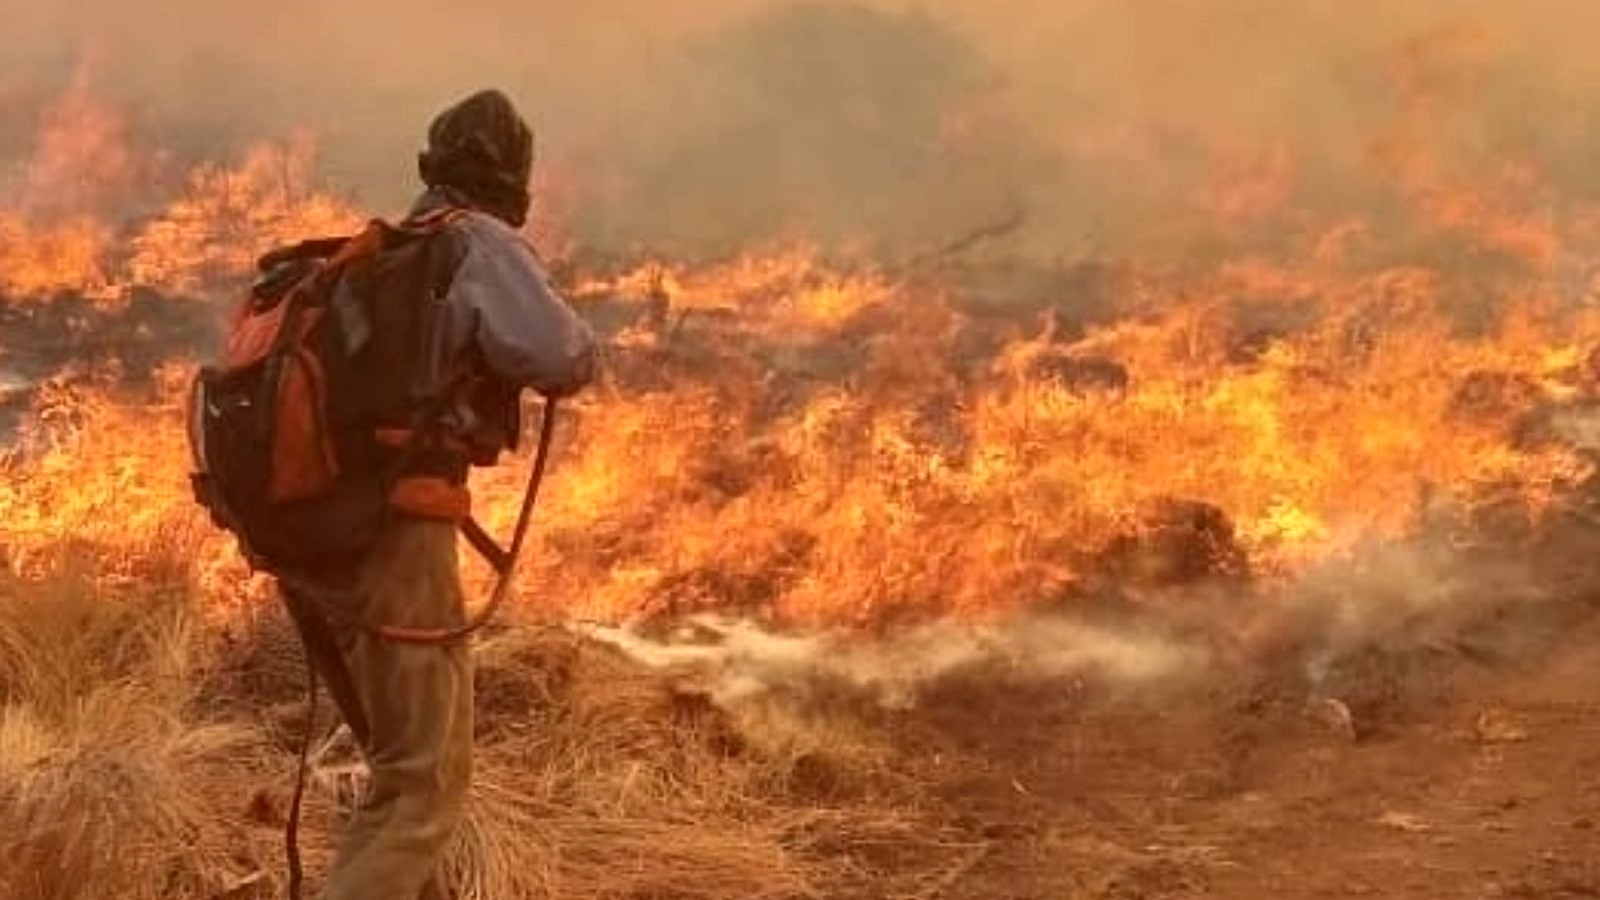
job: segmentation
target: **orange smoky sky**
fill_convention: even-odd
[[[428,117],[460,94],[487,84],[506,88],[524,107],[540,133],[542,159],[582,183],[579,227],[593,245],[710,252],[787,234],[917,248],[1024,209],[1029,224],[1017,241],[1047,254],[1104,253],[1152,240],[1151,225],[1198,206],[1226,226],[1287,210],[1378,212],[1415,177],[1417,155],[1460,178],[1495,177],[1508,165],[1530,166],[1565,198],[1593,199],[1600,61],[1586,46],[1600,7],[1552,0],[1357,0],[1338,4],[1260,0],[605,0],[584,4],[499,0],[344,2],[0,0],[0,114],[8,118],[0,158],[26,155],[38,110],[75,77],[127,117],[138,140],[179,156],[219,157],[253,140],[304,130],[318,136],[325,176],[374,207],[401,204],[412,189],[413,155]]]

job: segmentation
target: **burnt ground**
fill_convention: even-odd
[[[219,308],[209,302],[137,289],[121,304],[102,304],[80,296],[66,295],[43,302],[17,304],[0,297],[0,404],[0,443],[4,443],[24,420],[41,384],[51,379],[121,387],[132,392],[144,391],[161,365],[215,345],[223,322]]]
[[[960,900],[1154,900],[1158,898],[1370,897],[1401,898],[1600,898],[1600,618],[1585,604],[1581,623],[1517,662],[1436,650],[1352,658],[1332,689],[1320,694],[1289,673],[1218,676],[1179,688],[1112,692],[1086,683],[976,688],[953,683],[933,692],[897,729],[956,826],[974,845],[920,896]]]

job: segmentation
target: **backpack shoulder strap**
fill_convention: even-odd
[[[444,206],[406,218],[396,227],[405,231],[420,234],[432,234],[447,228],[466,217],[470,213],[466,208],[457,206]]]
[[[326,271],[335,271],[360,258],[376,254],[382,249],[385,224],[380,220],[374,219],[360,232],[345,242],[328,260]]]

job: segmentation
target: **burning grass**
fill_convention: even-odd
[[[1448,288],[1419,273],[1389,272],[1352,279],[1311,266],[1222,270],[1183,286],[1199,296],[1105,325],[1062,325],[1029,335],[1027,323],[976,321],[947,296],[864,272],[845,276],[790,260],[762,278],[731,278],[722,295],[733,316],[686,324],[640,322],[619,333],[611,381],[572,408],[525,575],[525,593],[543,614],[615,621],[640,615],[735,607],[792,622],[869,624],[952,613],[985,614],[1068,598],[1103,571],[1108,556],[1167,527],[1172,510],[1192,509],[1240,571],[1283,580],[1371,540],[1399,540],[1443,519],[1467,526],[1483,508],[1512,506],[1537,519],[1590,474],[1588,457],[1553,430],[1557,414],[1590,409],[1596,382],[1585,360],[1600,338],[1600,319],[1531,298],[1486,324],[1465,328],[1450,315]],[[0,557],[13,573],[40,573],[83,553],[109,575],[131,577],[157,544],[188,546],[194,577],[221,600],[255,592],[224,539],[210,532],[189,501],[178,403],[183,366],[163,369],[142,399],[65,381],[37,390],[33,423],[0,461]],[[479,514],[502,529],[512,516],[525,460],[478,473]],[[788,308],[818,290],[863,292],[858,309],[813,331],[795,325]],[[825,375],[793,372],[793,365],[826,367]]]
[[[830,258],[818,247],[780,247],[701,267],[671,260],[585,273],[581,251],[568,260],[571,290],[611,344],[610,381],[572,409],[523,586],[543,614],[612,620],[689,610],[740,608],[790,622],[872,624],[947,614],[982,615],[1069,599],[1105,572],[1107,559],[1169,531],[1174,510],[1189,510],[1234,572],[1285,580],[1367,541],[1401,539],[1442,514],[1466,522],[1487,505],[1512,505],[1538,517],[1589,473],[1588,459],[1548,433],[1555,409],[1593,400],[1600,317],[1571,288],[1559,252],[1529,258],[1450,227],[1464,263],[1434,266],[1362,254],[1363,242],[1437,236],[1441,183],[1435,149],[1410,141],[1395,159],[1394,190],[1412,215],[1398,224],[1346,215],[1319,227],[1287,187],[1250,191],[1251,202],[1296,223],[1271,259],[1249,254],[1183,269],[1127,264],[1124,278],[1095,287],[1069,270],[1020,297],[951,266],[937,272]],[[225,293],[269,244],[352,228],[361,214],[317,185],[313,141],[303,136],[249,148],[228,164],[201,163],[183,172],[161,154],[133,149],[123,121],[74,83],[46,116],[0,212],[0,304],[45,307],[62,292],[116,299],[154,290],[189,318],[218,319],[202,298]],[[177,404],[185,365],[119,373],[95,387],[69,376],[32,388],[35,426],[0,461],[0,565],[33,576],[75,559],[109,577],[131,577],[161,544],[187,546],[198,588],[225,607],[261,592],[190,508]],[[522,460],[479,474],[479,514],[503,527],[514,511]],[[40,329],[112,330],[126,323],[90,308]],[[1587,234],[1584,215],[1547,221],[1557,251]],[[1476,206],[1501,212],[1504,191],[1485,186]],[[26,342],[29,316],[8,326]],[[137,344],[149,321],[137,320],[128,341]]]

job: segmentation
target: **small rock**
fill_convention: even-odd
[[[1310,702],[1307,706],[1306,713],[1311,720],[1322,726],[1341,739],[1354,743],[1358,738],[1352,713],[1347,704],[1337,698],[1325,698]]]
[[[1379,820],[1379,824],[1392,829],[1408,833],[1424,833],[1430,831],[1431,827],[1417,816],[1393,811],[1383,813]]]
[[[1478,741],[1487,744],[1519,743],[1528,740],[1529,735],[1525,727],[1508,710],[1490,709],[1480,713],[1475,722],[1475,734]]]

